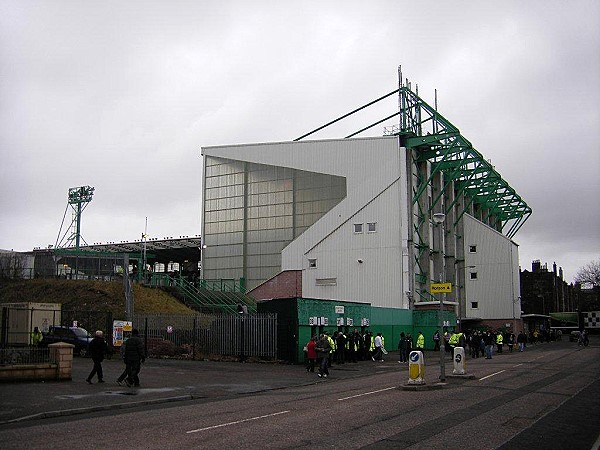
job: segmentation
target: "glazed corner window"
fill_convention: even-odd
[[[470,278],[471,280],[475,280],[479,277],[478,276],[477,272],[470,272]]]
[[[353,226],[354,233],[363,233],[363,224],[361,223],[355,223]]]
[[[472,253],[476,253],[477,251],[477,246],[475,245],[469,245],[469,252]]]
[[[471,302],[471,307],[474,309],[478,309],[478,302]]]
[[[308,264],[309,268],[316,268],[317,266],[317,260],[315,259],[308,259]]]
[[[376,223],[374,222],[370,223],[367,223],[367,232],[374,233],[372,232],[376,232]]]

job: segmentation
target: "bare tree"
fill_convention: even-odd
[[[598,261],[593,261],[585,265],[579,269],[574,279],[575,283],[579,283],[583,286],[581,287],[592,288],[600,285],[600,259],[596,260]]]
[[[22,278],[24,266],[23,261],[16,253],[12,252],[0,252],[0,278],[9,279],[13,279]]]

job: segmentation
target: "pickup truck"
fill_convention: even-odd
[[[77,327],[55,326],[51,326],[46,334],[44,334],[41,344],[43,346],[54,343],[63,342],[75,345],[74,353],[84,357],[88,354],[88,348],[92,338],[86,329]]]

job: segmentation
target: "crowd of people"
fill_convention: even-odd
[[[330,367],[334,364],[354,363],[367,360],[384,361],[383,356],[388,353],[385,347],[385,339],[382,334],[369,331],[363,332],[355,329],[351,332],[335,331],[332,335],[327,331],[312,337],[304,348],[307,372],[314,372],[317,368],[319,377],[328,377]],[[455,347],[463,347],[466,354],[474,358],[492,359],[493,355],[506,351],[510,354],[514,351],[523,352],[528,344],[561,339],[560,332],[533,330],[528,333],[521,331],[516,335],[510,330],[498,330],[494,331],[470,330],[465,332],[444,330],[442,336],[438,330],[432,336],[434,351],[439,351],[442,344],[446,353],[452,355]],[[416,338],[409,333],[401,332],[397,348],[400,363],[408,363],[409,353],[414,350],[425,351],[425,337],[420,330]]]
[[[376,361],[383,361],[383,356],[388,353],[385,347],[385,339],[381,333],[374,333],[370,331],[362,333],[355,328],[352,332],[345,333],[341,331],[336,331],[331,335],[326,331],[317,336],[313,336],[305,346],[304,349],[307,364],[306,368],[307,372],[314,372],[318,367],[318,376],[326,378],[329,374],[328,368],[333,364],[355,363],[359,361],[371,360]]]

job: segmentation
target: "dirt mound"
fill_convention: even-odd
[[[51,279],[39,279],[34,280],[0,280],[0,303],[17,302],[32,302],[59,303],[63,305],[63,309],[74,310],[83,310],[111,312],[117,317],[121,316],[125,308],[125,300],[123,282],[116,282]],[[194,314],[194,311],[185,306],[174,297],[159,289],[149,288],[134,284],[133,288],[135,312],[142,313]]]

